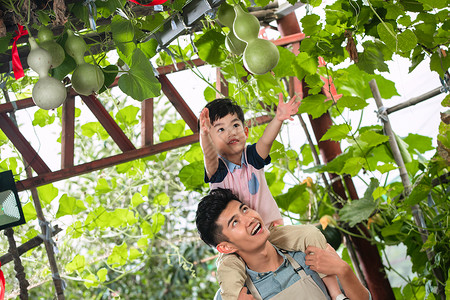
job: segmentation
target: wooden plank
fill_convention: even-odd
[[[153,98],[145,99],[141,104],[141,145],[142,147],[146,146],[153,145],[154,141],[153,137],[154,131],[154,108],[153,104],[154,104]]]
[[[0,113],[0,127],[4,133],[22,155],[25,160],[33,169],[39,175],[52,172],[46,164],[22,134],[18,128],[6,114],[7,113]]]
[[[62,107],[62,119],[61,148],[61,169],[72,167],[74,164],[74,135],[75,113],[75,97],[70,95],[69,95],[64,103]]]
[[[22,191],[72,177],[77,176],[120,164],[153,155],[198,142],[198,133],[192,135],[175,139],[173,140],[132,150],[116,155],[91,162],[63,169],[53,172],[41,175],[16,182],[17,191]]]
[[[5,103],[1,104],[0,105],[0,113],[12,112],[14,111],[23,109],[35,106],[35,104],[32,99],[33,98],[27,98],[19,100]]]
[[[105,108],[97,98],[93,95],[86,96],[80,95],[82,99],[105,129],[114,141],[119,147],[123,152],[136,149],[135,147],[115,121],[110,115]]]
[[[170,81],[166,75],[160,74],[157,79],[161,82],[163,92],[167,97],[181,116],[193,132],[198,132],[198,119]]]

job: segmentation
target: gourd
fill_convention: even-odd
[[[84,54],[87,48],[87,46],[83,38],[75,35],[72,30],[67,30],[68,37],[65,44],[65,49],[68,55],[74,58],[77,65],[72,75],[71,79],[73,88],[78,94],[87,96],[100,90],[104,83],[104,74],[98,66],[86,63],[84,59]]]
[[[27,58],[27,62],[30,68],[39,74],[39,79],[32,89],[32,98],[35,104],[39,107],[47,110],[56,108],[63,104],[67,95],[66,89],[63,83],[47,74],[51,66],[52,58],[48,51],[39,47],[34,38],[30,37],[29,42],[31,49]]]
[[[239,4],[234,6],[234,10],[236,15],[233,24],[233,31],[236,37],[241,40],[248,43],[252,40],[257,38],[259,33],[260,27],[259,21],[256,17],[249,13],[245,12]]]
[[[260,75],[264,74],[268,72],[276,66],[279,60],[279,52],[276,46],[271,42],[267,40],[258,38],[249,42],[246,47],[243,55],[244,61],[244,65],[247,70],[254,74]]]
[[[336,250],[337,250],[342,242],[342,234],[339,229],[335,228],[337,227],[328,226],[324,229],[323,230],[321,225],[319,225],[315,227],[317,227],[325,237],[327,242],[328,243]]]
[[[244,11],[239,4],[234,6],[234,10],[236,15],[233,24],[234,35],[240,40],[247,44],[243,53],[243,59],[245,68],[250,72],[257,75],[261,75],[267,73],[277,65],[279,60],[279,52],[276,46],[271,42],[267,40],[258,38],[259,29],[260,27],[258,19],[254,16]]]
[[[229,51],[237,55],[241,55],[244,51],[247,45],[246,43],[238,39],[234,34],[232,30],[230,30],[230,31],[227,35],[225,41],[225,45],[228,50]]]
[[[43,49],[47,50],[50,54],[52,58],[51,67],[51,68],[55,68],[62,64],[65,58],[65,53],[63,47],[57,43],[53,40],[53,34],[51,30],[46,27],[41,27],[38,32],[39,46]]]
[[[230,30],[226,37],[225,41],[225,45],[228,50],[229,51],[237,55],[241,55],[244,51],[246,46],[246,43],[236,37],[233,31],[233,23],[235,19],[235,12],[233,7],[227,3],[223,2],[218,9],[217,18],[221,24],[230,28]]]

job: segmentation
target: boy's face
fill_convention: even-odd
[[[229,114],[222,118],[212,122],[212,126],[210,130],[210,136],[219,154],[228,160],[237,163],[233,160],[240,160],[241,154],[245,147],[248,136],[248,127],[244,126],[241,121],[236,114]]]
[[[268,230],[265,226],[259,214],[254,210],[250,208],[245,204],[234,200],[229,202],[225,209],[218,218],[216,222],[222,229],[222,233],[227,237],[228,241],[219,243],[217,247],[218,251],[224,253],[238,253],[249,252],[260,247],[266,243],[270,234]]]

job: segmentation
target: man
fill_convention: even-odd
[[[343,261],[337,254],[330,249],[324,250],[314,247],[308,247],[305,253],[299,251],[284,253],[268,242],[269,232],[265,226],[259,214],[240,201],[229,189],[215,189],[199,202],[196,217],[196,225],[201,237],[204,242],[214,247],[221,253],[233,253],[239,256],[245,263],[248,277],[247,286],[252,291],[252,295],[245,295],[246,289],[242,290],[239,299],[330,299],[322,281],[316,272],[337,276],[349,299],[356,300],[363,300],[370,299],[370,294],[361,284],[348,264]],[[221,299],[220,294],[216,293],[216,299]]]

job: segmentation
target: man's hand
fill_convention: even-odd
[[[349,267],[347,263],[341,259],[334,249],[328,244],[327,249],[324,250],[320,248],[312,246],[307,247],[305,252],[306,254],[305,261],[306,265],[310,266],[310,269],[319,273],[330,275],[339,275],[346,271]]]
[[[296,95],[295,95],[286,103],[284,103],[283,99],[283,95],[281,92],[279,95],[279,102],[277,108],[276,114],[276,118],[281,121],[288,120],[286,119],[293,120],[292,115],[293,115],[297,114],[299,106],[300,106],[300,102],[295,101],[296,97]]]
[[[204,135],[208,135],[210,131],[211,126],[212,127],[209,116],[209,112],[208,108],[204,108],[201,112],[199,117],[200,127],[200,134]]]
[[[244,286],[241,290],[237,300],[257,300],[250,294],[248,294],[246,286],[245,288]]]

